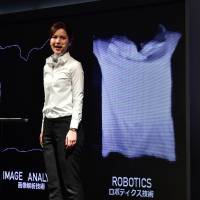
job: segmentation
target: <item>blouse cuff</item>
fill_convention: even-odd
[[[79,121],[77,120],[72,119],[70,124],[70,128],[73,128],[78,129]]]

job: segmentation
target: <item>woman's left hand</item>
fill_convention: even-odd
[[[77,138],[77,131],[75,130],[69,130],[66,136],[65,143],[66,148],[70,148],[74,146],[76,144]]]

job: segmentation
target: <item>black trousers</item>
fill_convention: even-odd
[[[75,146],[70,149],[65,149],[65,138],[70,126],[71,116],[63,117],[51,119],[44,118],[44,123],[43,143],[44,155],[44,160],[47,174],[48,178],[48,184],[49,200],[83,200],[83,190],[81,182],[80,173],[80,167],[81,153],[83,146],[83,140],[84,138],[82,129],[80,124],[77,134],[77,142]]]

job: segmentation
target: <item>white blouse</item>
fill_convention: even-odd
[[[66,116],[72,116],[70,128],[75,128],[77,129],[80,122],[82,118],[82,110],[84,91],[84,75],[81,63],[71,57],[68,52],[61,56],[60,56],[56,62],[54,60],[53,55],[46,59],[46,63],[44,67],[44,88],[45,98],[43,110],[43,117],[52,118],[56,118]],[[43,124],[42,127],[43,130]]]

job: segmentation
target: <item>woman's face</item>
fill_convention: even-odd
[[[57,55],[65,53],[65,52],[68,48],[69,44],[69,39],[67,34],[65,30],[61,28],[57,30],[52,36],[50,40],[50,44],[51,48],[55,55],[56,53]]]

